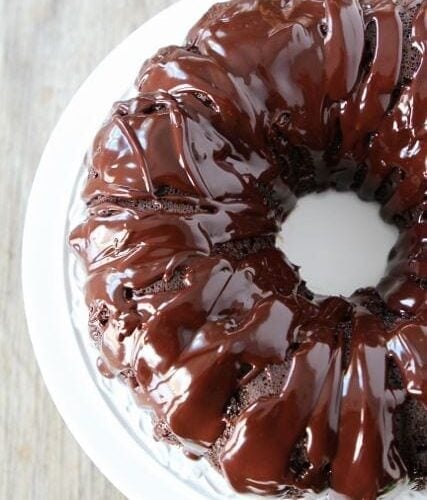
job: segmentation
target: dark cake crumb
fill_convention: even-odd
[[[411,480],[418,481],[418,487],[425,486],[425,482],[421,479],[427,477],[427,412],[425,408],[422,404],[410,398],[408,398],[395,414],[395,426],[397,433],[397,444],[399,451],[405,462],[408,468],[408,473]]]
[[[117,213],[117,208],[127,208],[141,211],[154,212],[165,212],[186,215],[184,214],[207,213],[212,212],[213,209],[197,204],[191,204],[187,201],[184,203],[179,200],[180,194],[172,193],[153,199],[130,199],[111,197],[98,196],[90,201],[89,206],[93,214],[95,209],[98,214],[104,217],[111,217]],[[111,205],[101,210],[99,210],[100,205]],[[165,196],[175,197],[177,198],[169,199]]]
[[[260,238],[250,238],[239,240],[234,240],[226,243],[215,245],[212,252],[212,255],[223,255],[229,258],[239,260],[243,259],[243,258],[257,253],[264,249],[275,247],[275,237],[273,236],[267,236]]]
[[[308,438],[306,432],[304,435],[295,445],[290,458],[290,471],[294,474],[296,478],[300,478],[304,476],[304,475],[311,465],[308,459],[307,450],[307,444]]]
[[[132,291],[133,298],[136,300],[145,296],[150,295],[164,293],[181,290],[186,287],[186,276],[187,270],[184,268],[177,268],[170,279],[160,279],[156,281],[150,285],[144,288],[140,289],[136,289]]]

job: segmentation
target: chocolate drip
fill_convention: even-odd
[[[86,300],[91,309],[89,329],[100,351],[102,373],[126,379],[138,402],[154,410],[159,420],[158,432],[193,456],[210,455],[237,491],[270,494],[326,490],[355,499],[371,499],[406,476],[414,477],[414,465],[426,461],[402,452],[395,421],[402,407],[427,406],[427,130],[427,3],[414,1],[304,0],[234,0],[214,6],[190,32],[185,47],[168,47],[144,64],[137,81],[138,96],[115,106],[86,157],[89,175],[83,196],[88,205],[88,219],[71,233],[70,242],[88,269]],[[380,201],[384,218],[401,226],[400,238],[391,253],[387,274],[375,290],[360,290],[350,298],[318,297],[308,292],[296,269],[273,244],[281,224],[303,193],[330,188],[353,189],[364,199]],[[242,394],[272,372],[280,365],[279,388],[244,400]],[[417,465],[417,476],[427,476],[427,471]],[[390,364],[397,373],[390,384]]]

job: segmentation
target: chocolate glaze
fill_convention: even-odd
[[[185,47],[168,47],[144,64],[137,81],[138,97],[117,104],[96,138],[86,158],[89,175],[83,196],[88,205],[88,219],[73,232],[69,240],[89,271],[85,297],[90,308],[90,331],[101,353],[100,369],[105,376],[122,376],[139,402],[152,408],[189,455],[204,456],[228,428],[228,437],[217,462],[236,491],[280,495],[291,487],[314,492],[330,487],[332,493],[356,499],[368,499],[412,473],[396,445],[394,414],[409,397],[427,406],[427,127],[427,4],[414,1],[399,5],[389,0],[361,2],[354,0],[235,0],[214,6],[189,33]],[[388,319],[367,305],[374,290],[361,290],[349,298],[319,297],[308,294],[295,266],[271,243],[299,195],[328,188],[353,189],[364,199],[381,201],[383,218],[400,226],[400,239],[391,253],[388,270],[376,291]],[[284,363],[290,366],[278,395],[261,398],[231,415],[228,409],[239,391],[271,365]],[[302,472],[292,466],[296,446],[303,441],[307,461]],[[392,358],[400,371],[401,385],[390,387],[387,368]],[[405,38],[414,62],[410,75],[402,73]],[[406,33],[402,20],[410,12],[413,31]]]

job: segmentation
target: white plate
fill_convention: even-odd
[[[86,324],[86,314],[81,293],[77,285],[83,281],[75,260],[71,255],[66,243],[69,227],[82,218],[82,206],[74,200],[82,181],[81,163],[88,146],[114,101],[121,98],[132,85],[143,61],[165,45],[182,43],[189,29],[215,0],[182,0],[149,21],[130,36],[99,65],[73,98],[51,136],[40,163],[29,201],[24,234],[23,251],[23,288],[29,331],[44,380],[58,409],[77,441],[100,470],[123,494],[132,499],[169,499],[172,493],[175,500],[186,500],[236,498],[221,477],[203,462],[191,464],[181,453],[153,440],[149,417],[137,409],[120,383],[104,380],[95,369],[96,353],[89,343]]]

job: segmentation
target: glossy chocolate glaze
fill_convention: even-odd
[[[325,490],[354,499],[368,499],[411,474],[396,445],[394,414],[408,397],[427,405],[427,198],[427,3],[410,2],[401,7],[390,0],[375,0],[361,4],[356,0],[235,0],[214,6],[189,33],[185,47],[166,47],[144,65],[137,81],[138,97],[117,104],[96,138],[86,158],[89,174],[83,197],[88,204],[89,218],[71,234],[70,242],[88,268],[87,301],[90,308],[90,331],[101,352],[100,370],[107,376],[123,376],[140,403],[151,407],[189,454],[202,457],[228,429],[232,429],[217,461],[236,491],[280,495],[290,487],[311,491]],[[355,190],[363,199],[380,201],[384,218],[402,228],[399,241],[391,254],[386,277],[375,290],[360,290],[350,298],[314,297],[306,291],[297,270],[272,243],[299,195],[328,188]],[[231,415],[227,410],[239,391],[272,364],[289,363],[289,370],[279,394],[259,399]],[[401,15],[413,12],[409,48],[415,63],[410,78],[401,71],[405,40]],[[306,465],[301,473],[292,466],[295,446],[305,439]],[[403,381],[397,388],[389,384],[388,370],[393,359]],[[369,298],[376,293],[389,320],[369,307]]]

